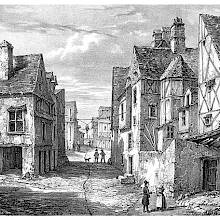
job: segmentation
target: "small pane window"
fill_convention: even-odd
[[[124,104],[122,102],[121,107],[121,119],[123,122],[124,118]]]
[[[174,127],[172,125],[168,125],[170,126],[167,126],[167,138],[173,138],[174,136]]]
[[[153,118],[157,117],[156,106],[157,105],[150,105],[149,108],[149,117],[155,117]]]
[[[23,111],[21,110],[14,110],[9,112],[9,132],[23,132],[24,130],[24,122]]]
[[[182,125],[185,126],[186,124],[186,112],[187,111],[183,110],[182,115]]]
[[[128,148],[129,150],[132,146],[132,136],[130,132],[128,135]]]

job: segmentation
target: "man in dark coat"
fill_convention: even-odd
[[[147,212],[145,211],[149,212],[149,207],[148,209],[149,204],[150,192],[148,186],[149,186],[149,182],[145,180],[144,183],[145,187],[144,185],[143,192],[142,204],[143,206],[143,212]]]
[[[94,156],[95,158],[95,162],[98,163],[99,153],[98,154],[98,149],[96,148]]]

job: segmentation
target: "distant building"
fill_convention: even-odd
[[[83,145],[84,143],[84,136],[80,130],[79,132],[80,126],[78,123],[77,116],[78,111],[77,110],[76,101],[70,101],[65,103],[65,135],[66,149],[69,150],[80,150],[80,145]]]
[[[111,147],[111,107],[100,106],[98,110],[98,117],[93,117],[90,124],[89,123],[88,137],[88,141],[87,139],[88,144],[94,147],[106,149],[110,149]]]
[[[105,149],[111,149],[111,129],[110,131],[111,125],[111,107],[100,106],[98,112],[98,134],[97,147]]]
[[[64,91],[56,93],[55,88],[57,84],[56,78],[51,71],[49,74],[45,70],[43,58],[42,54],[33,54],[21,56],[13,56],[13,46],[5,40],[0,45],[0,100],[1,104],[0,111],[0,173],[9,169],[20,169],[23,174],[33,171],[36,174],[43,174],[56,168],[58,164],[62,164],[66,160],[65,153],[64,144],[58,145],[59,139],[64,139],[64,121],[62,117],[57,118],[56,111],[59,114],[64,111],[64,105],[58,109],[60,95],[64,102],[65,98],[63,97]],[[63,129],[59,130],[62,125]],[[60,155],[62,155],[62,162]]]

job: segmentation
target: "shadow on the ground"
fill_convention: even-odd
[[[90,215],[90,211],[94,215],[115,215],[114,211],[110,208],[100,203],[90,202],[91,201],[86,202],[84,198],[79,198],[77,193],[71,192],[58,192],[50,193],[34,192],[28,188],[12,187],[0,187],[0,196],[1,200],[0,205],[0,215]]]
[[[68,163],[70,164],[64,166],[60,168],[56,171],[56,175],[66,179],[69,179],[73,177],[77,177],[86,176],[90,175],[90,178],[105,179],[111,179],[115,178],[120,175],[124,175],[123,174],[120,170],[114,169],[116,168],[112,166],[105,163],[101,163],[83,162],[72,162],[72,161]],[[51,174],[49,173],[44,176],[48,177],[46,176],[50,177]]]

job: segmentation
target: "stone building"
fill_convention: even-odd
[[[34,54],[19,56],[13,56],[13,46],[5,40],[0,45],[0,64],[0,123],[0,172],[10,169],[20,169],[23,174],[32,170],[37,174],[42,174],[48,171],[56,168],[58,163],[62,163],[62,161],[58,161],[59,150],[62,151],[62,155],[65,156],[65,152],[63,144],[58,147],[58,142],[64,138],[64,133],[59,131],[57,125],[57,116],[55,112],[57,107],[56,99],[59,99],[59,93],[56,97],[55,86],[57,85],[56,78],[53,74],[45,71],[44,63],[42,54]],[[64,121],[59,118],[59,123],[64,125]],[[65,106],[63,106],[59,110],[63,113]],[[60,134],[58,138],[57,132]]]
[[[101,106],[100,106],[98,110],[98,135],[97,146],[98,148],[107,149],[111,150],[111,129],[110,131],[111,125],[111,107]]]
[[[84,136],[80,130],[79,130],[81,127],[78,123],[77,115],[78,111],[77,110],[76,101],[70,101],[65,103],[65,128],[66,148],[68,150],[80,150],[80,146],[84,144]]]
[[[98,110],[98,117],[93,117],[91,121],[88,126],[88,143],[90,146],[99,148],[111,150],[111,107],[101,106],[100,106]]]
[[[180,155],[184,152],[179,149],[188,146],[186,139],[192,137],[197,134],[198,88],[198,49],[187,48],[185,44],[185,26],[181,18],[175,18],[172,25],[153,31],[153,40],[151,47],[141,46],[134,46],[131,64],[128,68],[113,67],[112,98],[112,158],[113,163],[127,173],[133,174],[139,182],[147,178],[152,188],[162,184],[166,187],[166,191],[172,195],[184,191],[177,181],[181,179],[187,166],[186,163],[181,171],[179,165],[183,162]]]

